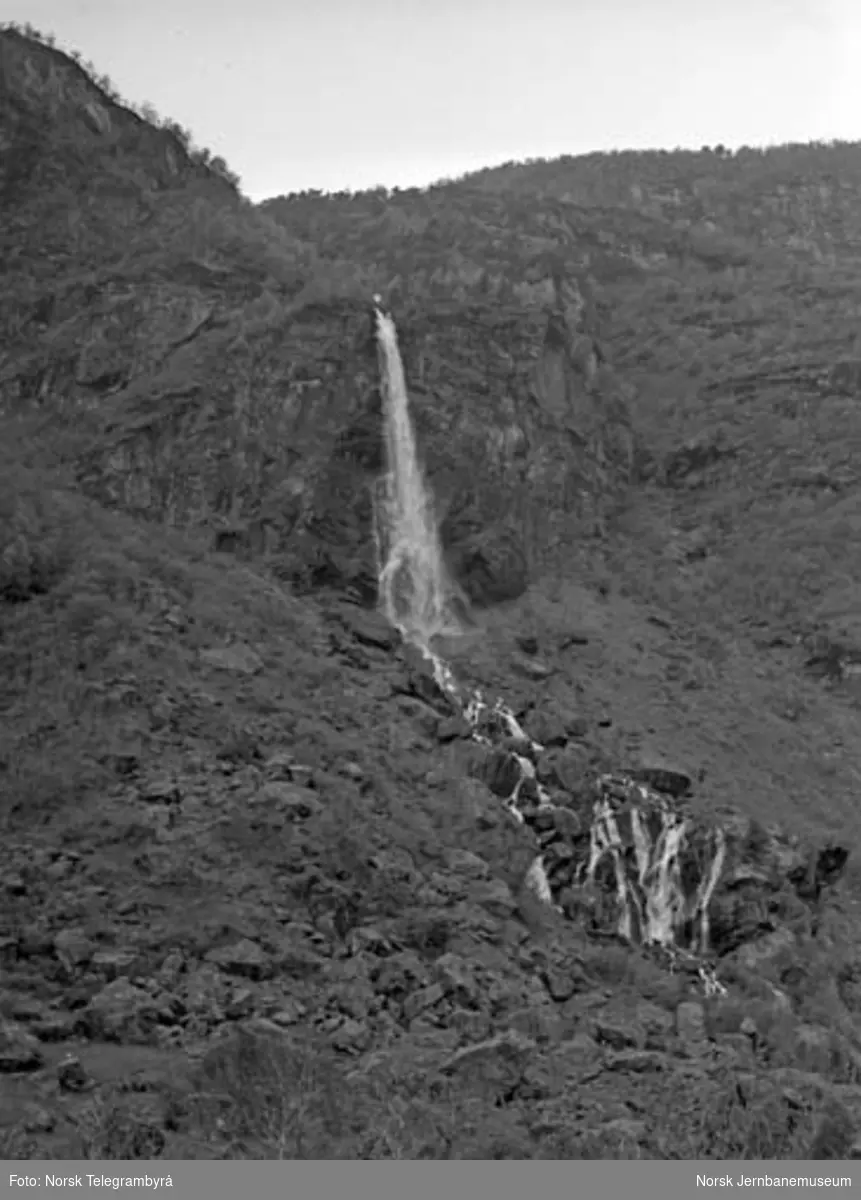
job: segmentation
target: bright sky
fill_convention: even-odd
[[[146,102],[191,130],[196,142],[223,156],[253,200],[297,190],[420,185],[506,160],[628,148],[757,144],[836,138],[861,140],[861,2],[857,0],[240,0],[0,0],[0,20],[13,19],[55,34],[62,49],[78,48],[130,101]]]

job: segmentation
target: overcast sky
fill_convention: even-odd
[[[78,48],[130,101],[150,103],[191,130],[196,142],[223,156],[254,200],[295,190],[419,185],[505,160],[622,148],[757,144],[820,138],[861,139],[861,0],[237,0],[0,0],[0,15],[55,33],[62,49]]]

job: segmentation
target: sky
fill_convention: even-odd
[[[419,186],[505,161],[631,148],[758,145],[817,139],[861,140],[861,2],[857,0],[240,0],[0,0],[0,20],[15,20],[55,34],[60,49],[78,49],[130,102],[147,103],[192,131],[196,143],[223,157],[254,201],[296,190]]]

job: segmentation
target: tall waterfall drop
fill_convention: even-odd
[[[402,360],[394,321],[379,305],[379,297],[375,297],[376,332],[382,390],[387,472],[378,485],[375,507],[375,536],[377,548],[379,597],[385,616],[409,640],[427,648],[435,636],[457,634],[461,628],[451,608],[455,592],[445,565],[431,497],[419,462]]]

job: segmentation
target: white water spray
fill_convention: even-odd
[[[379,589],[381,605],[388,619],[409,640],[426,649],[434,637],[455,635],[462,631],[450,608],[454,592],[445,566],[430,494],[426,486],[418,457],[403,366],[394,321],[377,306],[376,311],[378,353],[380,361],[387,472],[379,486],[375,508],[375,534],[379,564]]]
[[[478,690],[465,694],[445,660],[430,647],[434,637],[463,633],[450,605],[456,593],[445,567],[432,502],[419,464],[395,322],[382,311],[380,297],[374,297],[383,404],[387,471],[378,488],[374,509],[380,603],[387,618],[432,666],[435,683],[455,704],[470,726],[475,741],[489,746],[502,739],[519,747],[509,750],[519,767],[518,781],[504,803],[512,816],[522,823],[555,806],[537,779],[533,760],[544,749],[527,735],[502,699],[490,706]],[[707,953],[708,946],[708,908],[726,857],[722,831],[715,831],[693,896],[689,896],[683,882],[681,856],[687,849],[688,823],[661,797],[626,778],[606,776],[599,781],[601,794],[592,809],[588,859],[577,872],[583,884],[594,884],[600,864],[611,861],[617,908],[617,932],[626,940],[662,947],[676,956]],[[554,879],[548,876],[543,855],[537,856],[524,881],[544,903],[554,905]],[[700,971],[707,993],[723,989],[704,966]],[[683,930],[690,927],[694,944],[688,951],[678,943]],[[643,814],[649,811],[659,819],[653,831]],[[626,821],[630,837],[623,836],[622,827]]]

